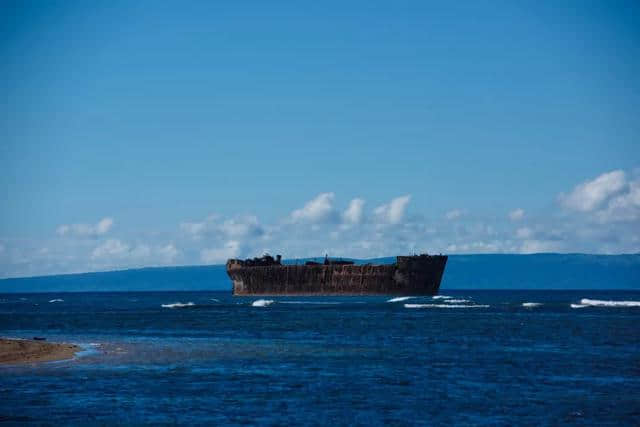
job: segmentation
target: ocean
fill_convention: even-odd
[[[228,292],[0,293],[0,337],[44,336],[49,341],[81,344],[83,351],[73,360],[22,366],[0,366],[0,421],[18,426],[25,423],[94,424],[180,423],[226,425],[638,425],[640,412],[640,291],[581,291],[443,290],[439,297],[396,298],[386,297],[234,297]]]

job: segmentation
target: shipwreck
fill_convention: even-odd
[[[233,285],[233,296],[251,295],[270,296],[305,295],[434,295],[438,292],[448,257],[444,255],[434,255],[422,254],[410,256],[397,256],[394,264],[356,264],[352,261],[330,259],[326,256],[323,262],[307,261],[299,264],[295,262],[283,263],[281,255],[274,257],[269,255],[251,259],[228,259],[226,269]]]

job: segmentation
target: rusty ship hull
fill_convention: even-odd
[[[233,284],[233,294],[239,296],[245,295],[270,296],[305,295],[309,296],[334,295],[437,295],[448,257],[441,255],[417,255],[415,256],[397,256],[395,264],[381,265],[355,265],[351,263],[339,263],[325,262],[325,264],[309,263],[312,265],[281,265],[279,260],[272,265],[252,265],[247,261],[231,259],[227,263],[227,272]]]

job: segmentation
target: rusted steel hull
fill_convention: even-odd
[[[397,263],[389,265],[288,265],[246,266],[235,260],[229,260],[227,264],[227,272],[233,284],[233,295],[378,295],[437,295],[448,256],[422,256],[397,257]]]

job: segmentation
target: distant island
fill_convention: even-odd
[[[608,255],[543,253],[526,255],[506,254],[450,255],[446,271],[442,280],[441,290],[452,289],[640,289],[640,254]],[[0,293],[33,292],[71,292],[94,291],[110,292],[125,291],[162,291],[177,290],[192,291],[215,290],[231,290],[231,282],[228,277],[224,265],[158,267],[113,271],[21,278],[0,279]],[[395,257],[371,259],[350,259],[357,264],[374,263],[395,263]],[[323,259],[318,257],[283,261],[290,264]]]

